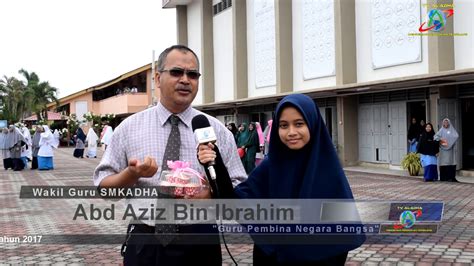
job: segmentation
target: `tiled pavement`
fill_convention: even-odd
[[[437,234],[427,235],[421,235],[377,236],[372,238],[360,248],[351,252],[347,265],[416,265],[472,265],[474,261],[474,185],[469,183],[432,182],[426,183],[418,178],[409,177],[381,176],[370,174],[348,172],[349,179],[356,199],[361,200],[423,200],[444,201],[444,217]]]
[[[444,219],[436,235],[419,235],[373,236],[360,248],[351,252],[346,265],[474,265],[474,185],[463,183],[425,183],[416,178],[369,174],[351,171],[348,175],[355,197],[360,200],[436,200],[445,202]],[[61,148],[56,152],[55,163],[56,170],[50,171],[38,171],[26,170],[18,172],[0,170],[0,237],[25,235],[96,234],[115,232],[120,235],[125,227],[125,222],[115,221],[71,221],[78,204],[92,203],[99,207],[109,206],[110,202],[100,199],[19,199],[20,187],[26,185],[91,185],[91,174],[99,159],[77,159],[72,156],[72,148]],[[120,244],[32,244],[0,243],[0,264],[51,264],[55,265],[120,264],[122,260],[119,254]],[[249,265],[252,260],[252,246],[247,244],[232,244],[229,248],[240,265]],[[230,259],[223,247],[224,263],[230,264]]]

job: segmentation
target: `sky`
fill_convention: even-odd
[[[48,81],[50,85],[58,89],[59,98],[63,97],[112,79],[122,74],[152,62],[152,50],[155,50],[155,60],[163,49],[176,43],[176,9],[162,9],[162,0],[1,0],[0,5],[0,77],[7,76],[22,77],[17,73],[21,68],[37,74],[41,81]]]

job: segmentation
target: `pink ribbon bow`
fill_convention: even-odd
[[[167,161],[167,165],[170,170],[172,170],[173,174],[173,177],[178,177],[182,174],[180,173],[189,173],[193,174],[197,176],[202,180],[200,181],[205,181],[205,180],[201,174],[195,170],[191,168],[190,169],[190,164],[189,162],[179,161]]]

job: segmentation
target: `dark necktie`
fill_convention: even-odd
[[[163,158],[162,165],[162,170],[168,170],[167,161],[174,161],[179,160],[180,147],[181,143],[180,134],[178,126],[180,119],[177,115],[171,115],[168,120],[171,124],[171,131],[169,135]],[[178,226],[174,224],[156,224],[155,229],[158,239],[161,244],[165,246],[169,244],[174,238],[174,234],[178,231]],[[166,197],[165,195],[161,198]]]
[[[180,134],[178,126],[180,119],[179,117],[175,115],[170,115],[169,120],[172,126],[171,129],[170,135],[169,135],[166,147],[163,158],[162,166],[162,170],[167,170],[169,169],[167,163],[167,161],[174,161],[179,160],[180,147],[181,143]]]

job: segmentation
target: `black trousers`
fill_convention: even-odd
[[[13,169],[14,171],[18,171],[23,170],[25,166],[24,161],[20,158],[14,158],[12,159],[13,165]]]
[[[207,235],[201,240],[199,236],[193,235],[187,235],[187,233],[199,232],[202,228],[197,225],[192,225],[181,227],[179,232],[184,234],[168,245],[164,246],[158,241],[159,235],[154,235],[154,227],[149,226],[142,224],[128,225],[127,235],[127,239],[122,250],[124,258],[124,265],[201,265],[218,266],[222,265],[222,258],[219,234]]]
[[[450,165],[448,166],[440,166],[440,181],[448,181],[455,182],[457,181],[455,177],[456,173],[456,165]]]
[[[254,245],[253,254],[253,266],[265,265],[286,266],[294,266],[292,265],[299,266],[313,265],[322,266],[343,266],[347,258],[348,252],[321,260],[308,262],[297,262],[279,263],[275,254],[268,255],[261,250],[258,246]]]
[[[11,158],[6,158],[8,159],[3,159],[4,169],[6,170],[10,168],[14,169],[13,168],[13,162]]]
[[[83,158],[84,150],[85,149],[75,149],[73,153],[73,156],[77,158]]]
[[[34,156],[33,156],[31,169],[38,169],[38,157]]]

